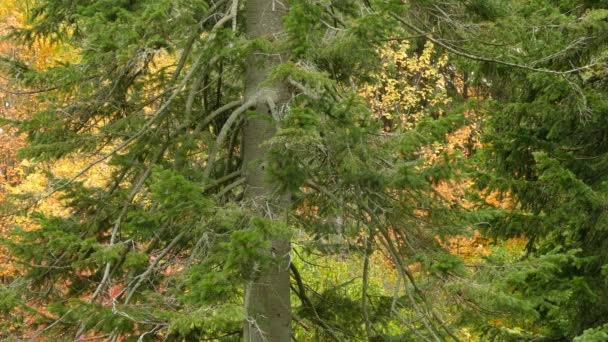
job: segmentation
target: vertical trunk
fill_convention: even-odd
[[[244,340],[248,342],[268,341],[273,342],[291,341],[291,320],[289,260],[290,241],[273,240],[268,253],[283,259],[279,265],[262,271],[258,278],[248,283],[245,292],[245,307],[247,318],[244,329]],[[259,163],[267,148],[260,145],[275,135],[276,128],[272,118],[264,119],[249,119],[243,131],[243,147],[244,169],[247,187],[244,200],[258,214],[272,219],[281,215],[289,204],[288,196],[284,195],[278,198],[271,188],[265,181],[264,165]],[[262,86],[272,68],[280,62],[282,56],[255,53],[248,62],[248,68],[246,78],[246,100],[257,99],[256,112],[271,117],[275,109],[280,110],[289,98],[285,85]],[[282,18],[287,12],[287,0],[247,0],[247,34],[250,39],[265,37],[272,40],[282,32]]]

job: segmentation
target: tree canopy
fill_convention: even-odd
[[[445,1],[325,0],[188,0],[33,0],[15,9],[27,19],[7,32],[6,41],[33,51],[44,47],[53,52],[42,62],[3,52],[0,65],[9,82],[0,89],[5,94],[35,96],[36,103],[24,117],[4,116],[2,121],[27,139],[17,155],[44,186],[12,188],[4,202],[2,250],[13,267],[0,291],[0,336],[8,340],[204,341],[208,340],[297,341],[467,341],[602,341],[608,339],[608,245],[606,210],[608,143],[606,60],[608,2],[577,0],[449,0]],[[471,244],[484,240],[477,252],[461,254],[461,238]]]

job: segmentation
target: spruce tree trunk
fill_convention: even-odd
[[[246,181],[245,203],[257,214],[272,219],[282,217],[289,204],[289,196],[273,193],[273,189],[265,181],[265,166],[260,161],[268,148],[260,145],[273,137],[276,131],[275,122],[272,115],[282,111],[289,95],[284,84],[278,84],[262,87],[262,83],[266,80],[273,67],[280,63],[283,56],[253,53],[248,62],[246,80],[246,100],[256,99],[256,112],[269,117],[249,119],[244,129],[242,142],[244,169]],[[245,307],[247,318],[244,329],[244,341],[249,342],[267,341],[272,342],[288,342],[291,338],[291,317],[289,260],[290,242],[286,240],[272,240],[270,250],[264,251],[283,260],[268,270],[262,270],[256,279],[248,283],[245,292]],[[274,41],[282,31],[282,19],[287,13],[288,0],[247,0],[247,34],[250,39],[265,37]]]

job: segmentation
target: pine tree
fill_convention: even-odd
[[[450,172],[447,164],[424,168],[419,152],[424,144],[443,139],[443,133],[462,122],[459,117],[419,118],[419,128],[393,136],[381,133],[380,124],[356,92],[343,87],[349,82],[363,82],[378,69],[378,53],[384,38],[394,34],[395,20],[383,11],[375,11],[355,2],[334,3],[239,1],[213,3],[161,1],[142,2],[42,2],[32,11],[32,25],[14,35],[32,44],[45,39],[71,46],[80,58],[41,71],[16,62],[5,66],[32,88],[53,89],[41,96],[50,106],[17,126],[28,135],[30,145],[21,151],[21,157],[41,161],[84,155],[94,156],[95,161],[71,178],[61,179],[49,174],[52,186],[47,193],[23,199],[24,209],[40,228],[16,227],[11,238],[6,240],[24,275],[6,290],[2,308],[16,314],[10,323],[30,339],[39,336],[129,338],[178,340],[240,336],[243,323],[245,340],[289,340],[292,316],[289,271],[295,276],[300,317],[318,327],[320,336],[336,339],[404,334],[409,330],[437,341],[452,333],[426,296],[457,260],[445,252],[433,237],[458,231],[441,198],[433,194],[432,183]],[[370,302],[367,276],[362,283],[363,314],[357,302],[332,290],[319,295],[345,304],[325,311],[307,295],[305,283],[289,254],[289,242],[298,228],[311,240],[298,240],[306,250],[334,253],[324,239],[343,239],[341,250],[363,251],[366,255],[376,248],[384,249],[400,271],[407,296],[395,301],[400,315],[407,311],[421,317],[406,330],[389,328],[402,319],[381,308],[387,301]],[[35,211],[37,202],[59,194],[71,213],[61,217]],[[90,186],[81,181],[95,164],[107,164],[111,171],[104,186]],[[419,262],[432,267],[433,275],[419,285],[407,266]],[[297,214],[312,204],[321,209],[309,215]],[[345,317],[352,321],[352,331],[345,327]]]
[[[342,340],[458,340],[454,315],[440,303],[456,293],[444,285],[467,275],[461,259],[449,253],[440,241],[461,232],[470,219],[434,187],[442,180],[456,176],[463,167],[461,153],[440,152],[429,161],[427,150],[445,140],[445,134],[467,122],[463,111],[429,99],[445,99],[445,91],[423,70],[406,81],[427,99],[391,105],[390,114],[371,112],[372,101],[359,96],[369,84],[381,84],[374,75],[401,74],[403,59],[385,68],[380,61],[383,49],[400,49],[386,42],[413,41],[407,52],[417,57],[420,65],[453,71],[438,48],[471,62],[561,76],[566,64],[533,67],[510,47],[497,51],[479,42],[492,33],[483,23],[505,19],[503,8],[495,1],[410,2],[358,1],[189,1],[41,0],[31,12],[31,24],[13,35],[29,45],[43,40],[67,45],[79,56],[42,70],[18,61],[4,60],[4,68],[30,88],[44,90],[39,99],[49,105],[29,120],[14,123],[28,136],[29,144],[19,155],[40,163],[75,156],[91,156],[96,160],[72,177],[62,179],[48,173],[52,186],[47,193],[19,198],[23,213],[36,220],[39,229],[15,226],[12,237],[4,241],[21,267],[22,276],[1,291],[0,310],[12,316],[4,336],[76,339],[88,336],[116,340],[204,340],[289,341],[295,318],[307,338]],[[319,294],[307,288],[289,243],[297,243],[304,253],[362,255],[360,292],[350,295],[339,282]],[[395,294],[371,296],[370,265],[374,251],[383,252],[399,275]],[[67,215],[49,215],[35,209],[38,202],[59,195],[69,210]],[[83,182],[97,164],[106,164],[110,170],[102,187]],[[395,87],[378,87],[374,96],[395,98]],[[497,30],[519,40],[519,33],[498,26]],[[401,117],[406,124],[386,123],[390,117]]]
[[[528,68],[515,69],[486,64],[477,69],[478,81],[489,92],[491,99],[485,104],[488,119],[485,124],[484,151],[478,155],[484,168],[477,181],[477,187],[509,197],[514,204],[507,208],[486,207],[478,212],[488,234],[499,240],[522,236],[528,242],[520,255],[510,256],[505,252],[498,253],[489,260],[496,268],[481,272],[483,280],[492,282],[491,293],[510,298],[510,302],[500,309],[501,301],[491,300],[486,307],[502,312],[509,306],[520,306],[519,315],[502,315],[499,324],[484,324],[486,336],[502,340],[567,340],[600,341],[606,338],[607,311],[605,282],[606,256],[604,219],[606,202],[604,161],[605,155],[606,105],[604,75],[607,28],[605,3],[577,1],[555,3],[539,1],[535,2],[513,2],[510,14],[504,14],[504,22],[520,22],[522,28],[530,30],[529,35],[521,35],[519,46],[521,57],[535,62],[527,62]],[[550,18],[554,26],[546,26],[545,18]]]
[[[280,65],[282,58],[288,58],[287,54],[281,52],[268,56],[260,56],[255,53],[247,61],[247,74],[245,84],[245,96],[247,103],[251,100],[256,112],[266,116],[248,119],[243,129],[242,143],[243,169],[245,180],[244,200],[255,214],[270,220],[286,220],[290,197],[289,191],[281,193],[265,180],[268,164],[258,162],[263,159],[269,149],[268,143],[275,135],[277,128],[273,120],[279,121],[286,113],[290,96],[286,81],[281,80],[267,86],[263,84],[272,73],[274,67]],[[279,258],[280,262],[262,271],[247,282],[244,297],[247,320],[244,332],[244,341],[287,341],[291,339],[291,314],[289,261],[290,245],[289,236],[271,236],[267,252],[272,257]],[[261,0],[247,2],[247,35],[249,39],[268,37],[271,43],[283,31],[282,21],[288,12],[288,3],[275,3]],[[253,269],[259,268],[258,262],[254,262]]]

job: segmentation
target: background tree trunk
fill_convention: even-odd
[[[282,84],[262,87],[270,72],[285,56],[254,53],[249,59],[246,81],[246,100],[256,99],[256,112],[269,117],[249,119],[243,131],[243,154],[246,183],[245,201],[257,215],[273,219],[280,217],[289,204],[289,195],[273,193],[273,188],[265,182],[265,165],[260,162],[268,148],[260,145],[274,136],[276,130],[275,122],[272,118],[273,112],[282,110],[289,97],[286,86]],[[250,342],[265,341],[279,342],[291,340],[291,317],[289,260],[290,242],[286,240],[272,240],[270,249],[266,252],[283,259],[278,265],[262,271],[256,279],[248,283],[245,292],[245,308],[247,315],[244,331],[244,341]],[[261,0],[247,0],[247,34],[250,39],[265,37],[274,41],[282,31],[282,18],[288,13],[287,1]]]

